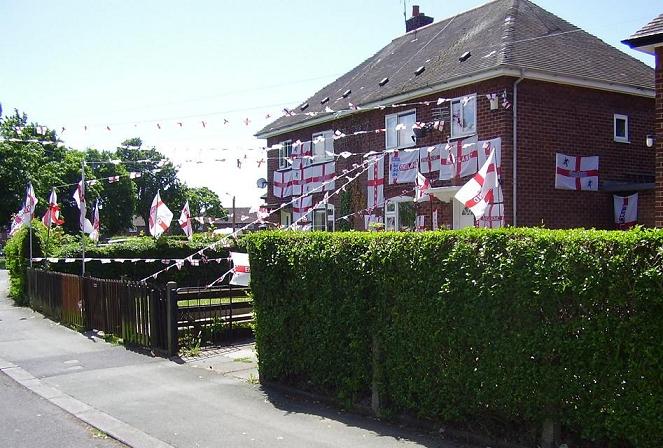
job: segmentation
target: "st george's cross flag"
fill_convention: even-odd
[[[419,165],[419,149],[416,149],[395,151],[390,154],[389,169],[389,184],[406,183],[410,183],[415,181]]]
[[[419,202],[425,199],[427,195],[428,190],[430,190],[431,186],[430,182],[422,173],[418,172],[415,184],[415,202]]]
[[[633,227],[637,222],[638,193],[634,193],[633,195],[622,197],[613,194],[615,222],[620,229],[627,229]]]
[[[312,200],[312,195],[297,198],[293,203],[293,224],[298,225],[308,222],[308,214],[313,207]]]
[[[477,174],[473,177],[456,193],[455,198],[473,213],[477,219],[481,218],[485,213],[488,206],[493,202],[495,189],[499,187],[498,178],[494,161],[496,151],[492,151],[488,158]]]
[[[334,182],[335,172],[335,162],[327,162],[329,163],[310,165],[304,169],[304,176],[303,193],[326,191],[334,190],[335,180]]]
[[[191,240],[193,235],[192,222],[189,204],[188,200],[187,200],[181,212],[178,222],[180,226],[186,235],[189,240]]]
[[[292,195],[293,189],[293,185],[292,176],[293,170],[291,169],[281,171],[273,171],[273,193],[275,197],[282,198],[288,197]]]
[[[157,238],[166,230],[168,229],[173,217],[173,213],[168,208],[165,203],[161,200],[159,191],[157,191],[150,208],[149,223],[149,230],[151,235]]]
[[[100,228],[99,205],[99,201],[97,200],[95,204],[92,226],[90,233],[89,231],[89,236],[92,241],[96,242],[99,240],[100,232]]]
[[[598,191],[599,177],[599,156],[573,156],[557,153],[556,158],[555,189]]]
[[[92,225],[86,217],[87,212],[85,194],[85,183],[81,180],[77,185],[73,197],[79,209],[79,227],[82,232],[89,234],[92,232]]]
[[[26,197],[22,209],[17,212],[12,219],[10,234],[11,236],[24,226],[29,225],[34,215],[35,208],[38,201],[36,197],[31,183],[29,183],[26,192]]]
[[[291,153],[292,161],[291,169],[292,195],[302,195],[305,191],[306,178],[305,175],[305,169],[310,163],[312,156],[311,141],[306,141],[304,142],[298,141],[292,144],[292,155]]]
[[[440,154],[442,149],[444,145],[438,144],[439,145],[427,146],[419,148],[419,171],[424,174],[429,173],[440,170]]]
[[[375,157],[368,161],[369,166],[367,172],[368,177],[367,186],[367,208],[371,209],[382,206],[384,202],[384,154],[383,156]]]
[[[45,214],[42,218],[42,223],[47,227],[54,225],[61,225],[64,223],[64,219],[60,219],[60,207],[57,202],[57,195],[54,187],[50,193],[48,207]]]
[[[439,180],[448,180],[453,178],[469,176],[477,172],[478,160],[477,138],[475,137],[458,140],[447,144],[441,149]]]
[[[242,253],[230,252],[231,260],[232,258],[233,266],[232,271],[233,275],[229,283],[232,285],[245,286],[249,286],[250,280],[250,270],[249,257],[247,253]]]
[[[476,227],[483,228],[500,228],[504,226],[504,205],[501,203],[497,204],[489,204],[483,216],[477,219],[476,223]]]

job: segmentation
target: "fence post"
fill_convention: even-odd
[[[172,281],[167,283],[166,288],[166,299],[167,321],[168,355],[173,356],[177,354],[178,350],[178,316],[177,293],[177,283]]]
[[[158,348],[158,343],[159,325],[157,311],[157,298],[156,291],[151,289],[147,290],[149,301],[150,332],[149,333],[150,347],[154,350]]]

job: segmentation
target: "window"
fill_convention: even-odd
[[[400,196],[388,200],[386,204],[385,215],[385,229],[389,231],[414,230],[415,226],[415,217],[416,213],[413,198],[406,196]]]
[[[628,116],[618,114],[614,114],[614,141],[619,142],[626,143],[630,143],[629,139],[628,122]]]
[[[312,218],[313,223],[312,230],[317,231],[334,231],[335,218],[334,213],[334,206],[331,204],[322,204],[312,211]]]
[[[334,137],[334,132],[330,130],[320,133],[312,134],[312,157],[313,155],[312,163],[324,162],[334,160],[333,135]]]
[[[281,146],[279,149],[279,169],[288,168],[291,164],[287,159],[291,157],[292,151],[292,144],[291,139],[287,141],[281,142]]]
[[[282,228],[288,228],[292,223],[292,218],[291,211],[288,209],[281,209],[280,214],[280,223]]]
[[[451,100],[451,138],[462,137],[475,134],[476,132],[476,95],[471,95]]]
[[[416,121],[416,111],[414,110],[413,110],[385,116],[385,126],[386,130],[385,135],[385,144],[386,149],[409,147],[414,145],[414,133],[412,127]]]

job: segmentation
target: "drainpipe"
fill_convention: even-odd
[[[517,86],[524,78],[522,69],[519,78],[514,82],[513,89],[513,156],[512,179],[512,203],[513,211],[512,226],[517,226],[517,103]]]

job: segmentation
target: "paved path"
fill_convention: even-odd
[[[306,400],[292,400],[276,392],[266,391],[255,382],[250,346],[231,348],[182,364],[133,352],[122,347],[108,344],[92,336],[86,336],[56,324],[29,309],[15,307],[7,297],[7,272],[0,270],[0,369],[24,385],[83,420],[134,447],[313,447],[459,447],[434,436],[410,432],[371,419],[349,414]],[[31,421],[36,425],[39,421],[35,416]]]

